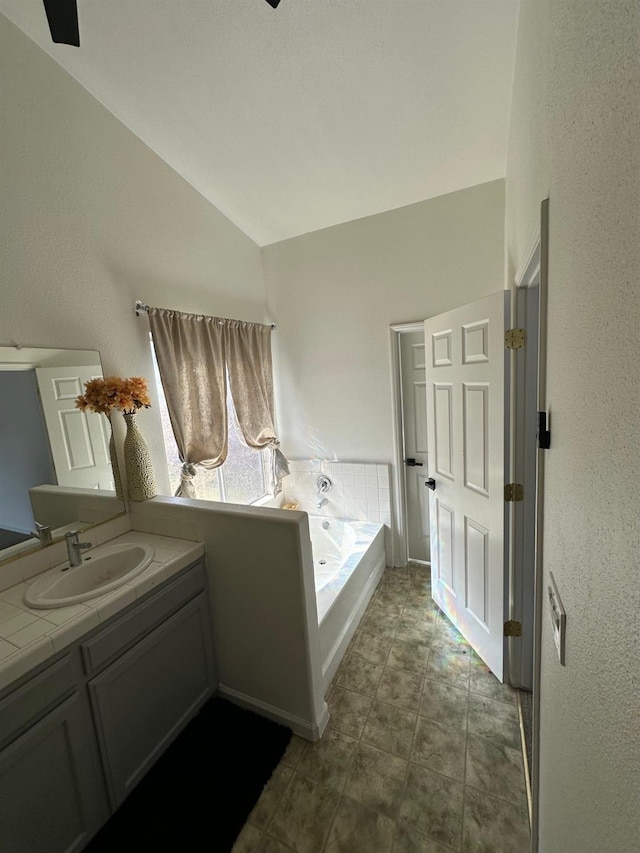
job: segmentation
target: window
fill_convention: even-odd
[[[208,470],[198,467],[196,476],[198,499],[220,501],[241,504],[252,504],[268,496],[270,449],[259,451],[249,448],[243,440],[227,382],[228,444],[228,454],[225,463],[216,469]],[[155,377],[158,390],[158,406],[160,412],[171,490],[174,495],[180,482],[181,463],[174,437],[152,342],[151,343],[152,357]]]

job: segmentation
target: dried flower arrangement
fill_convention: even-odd
[[[133,414],[142,408],[150,408],[151,402],[148,391],[147,380],[141,377],[122,378],[118,377],[107,377],[93,379],[85,382],[85,392],[76,398],[75,404],[77,408],[83,411],[87,410],[105,414],[108,418],[113,409],[121,411],[125,414]]]

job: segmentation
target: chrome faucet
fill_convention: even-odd
[[[88,542],[78,542],[79,531],[75,530],[73,531],[68,531],[65,536],[70,567],[75,567],[82,564],[82,560],[81,551],[92,547],[92,543]]]
[[[321,509],[324,506],[329,503],[328,498],[324,497],[317,503],[317,509]]]
[[[39,540],[42,545],[46,545],[52,543],[52,535],[50,527],[41,524],[36,521],[35,524],[35,529],[31,531],[31,535]]]

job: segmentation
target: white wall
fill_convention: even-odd
[[[269,508],[258,508],[179,498],[159,497],[130,507],[132,528],[146,532],[182,536],[185,522],[193,529],[193,538],[204,543],[211,595],[214,641],[221,695],[280,722],[307,739],[318,740],[328,722],[328,710],[324,697],[321,651],[309,525],[306,513]]]
[[[259,248],[172,170],[31,41],[0,14],[0,113],[2,117],[0,191],[0,345],[11,345],[99,349],[106,373],[145,376],[153,383],[146,318],[137,319],[133,309],[135,298],[159,306],[261,322],[267,318]],[[151,450],[161,488],[167,491],[159,417],[154,409],[142,413],[138,422]]]
[[[552,420],[552,445],[546,457],[544,573],[553,572],[567,613],[566,667],[558,663],[545,610],[542,641],[540,853],[631,853],[640,849],[640,759],[638,635],[640,631],[638,569],[640,546],[640,414],[637,358],[640,326],[639,259],[640,162],[638,46],[639,8],[636,0],[525,0],[521,5],[506,191],[508,273],[511,278],[523,260],[538,222],[541,199],[550,198],[550,255],[548,329],[548,397]]]
[[[277,243],[263,249],[268,305],[279,326],[274,339],[277,410],[283,450],[293,457],[391,463],[393,456],[388,326],[395,323],[421,320],[503,288],[504,209],[503,204],[504,181],[497,181]]]

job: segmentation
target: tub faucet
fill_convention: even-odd
[[[88,542],[78,542],[79,531],[75,530],[73,531],[68,531],[65,536],[70,567],[75,567],[81,565],[82,561],[81,551],[92,547],[92,543]]]
[[[328,498],[324,497],[317,503],[317,509],[320,509],[327,504],[329,503]]]

